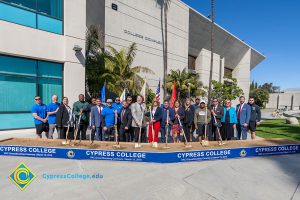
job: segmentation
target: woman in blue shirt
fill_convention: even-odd
[[[221,118],[222,126],[222,139],[225,140],[231,140],[232,137],[234,137],[234,129],[236,128],[237,120],[236,111],[234,107],[231,107],[231,101],[229,100],[225,100],[224,103],[225,105],[222,120]]]

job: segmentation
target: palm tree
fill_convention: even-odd
[[[139,93],[144,83],[144,79],[138,74],[141,72],[155,74],[152,70],[146,67],[140,66],[132,66],[137,50],[136,43],[132,43],[128,49],[123,48],[118,52],[113,46],[107,46],[108,51],[106,51],[105,56],[105,69],[108,71],[100,76],[102,79],[107,81],[107,88],[111,91],[121,95],[124,88],[128,89],[132,95],[140,94]]]
[[[190,93],[190,97],[203,96],[205,95],[205,91],[203,89],[203,85],[201,81],[199,81],[199,74],[196,74],[188,72],[188,70],[184,69],[182,71],[178,70],[170,70],[170,72],[167,77],[167,88],[169,93],[173,92],[172,91],[172,85],[175,80],[176,84],[177,94],[177,99],[183,102],[184,100],[188,95],[188,93]]]
[[[163,52],[163,56],[164,74],[163,80],[164,90],[164,99],[167,95],[167,83],[168,65],[168,39],[167,35],[168,31],[168,27],[167,25],[168,19],[167,15],[168,9],[170,5],[171,0],[155,0],[157,3],[161,8],[161,26],[162,34]]]
[[[214,25],[214,0],[211,0],[211,56],[210,71],[209,82],[208,99],[209,103],[211,101],[212,85],[212,81],[213,65],[213,60],[214,44],[214,29],[213,31]]]
[[[85,80],[86,78],[85,86],[86,92],[86,96],[90,98],[90,97],[95,96],[99,96],[100,89],[104,83],[105,80],[101,79],[102,78],[98,75],[106,72],[105,66],[105,62],[104,45],[104,33],[101,28],[102,27],[96,26],[91,26],[87,29],[86,36],[86,65],[85,63],[86,71],[86,75]]]

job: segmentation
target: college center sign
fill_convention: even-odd
[[[145,36],[141,34],[137,33],[133,31],[130,31],[126,29],[124,29],[124,33],[128,35],[130,35],[134,37],[139,38],[143,40],[145,40],[149,42],[155,43],[161,45],[162,45],[162,42],[160,41],[147,36]]]

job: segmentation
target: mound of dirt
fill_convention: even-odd
[[[240,140],[224,141],[225,145],[220,145],[215,141],[210,141],[209,146],[205,147],[198,142],[193,142],[189,143],[189,148],[182,143],[169,143],[166,149],[166,144],[162,143],[158,143],[158,148],[153,148],[150,143],[143,143],[141,148],[135,149],[133,143],[120,142],[120,148],[116,148],[114,142],[110,142],[94,141],[91,145],[91,141],[82,141],[74,145],[73,141],[69,144],[65,145],[61,143],[65,140],[53,139],[47,139],[25,138],[10,138],[0,141],[0,145],[32,146],[50,147],[67,148],[73,148],[92,149],[113,150],[136,151],[161,152],[172,152],[186,150],[204,150],[215,149],[238,148],[242,147],[265,146],[269,146],[291,144],[299,144],[299,141],[295,141],[284,139],[262,139],[251,141],[253,140]]]

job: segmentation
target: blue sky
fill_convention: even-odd
[[[220,25],[265,55],[266,59],[252,70],[251,75],[251,80],[255,80],[260,84],[267,82],[273,82],[274,85],[279,86],[283,89],[296,87],[300,87],[300,0],[215,0],[215,21]],[[206,16],[210,14],[210,0],[181,0]]]

